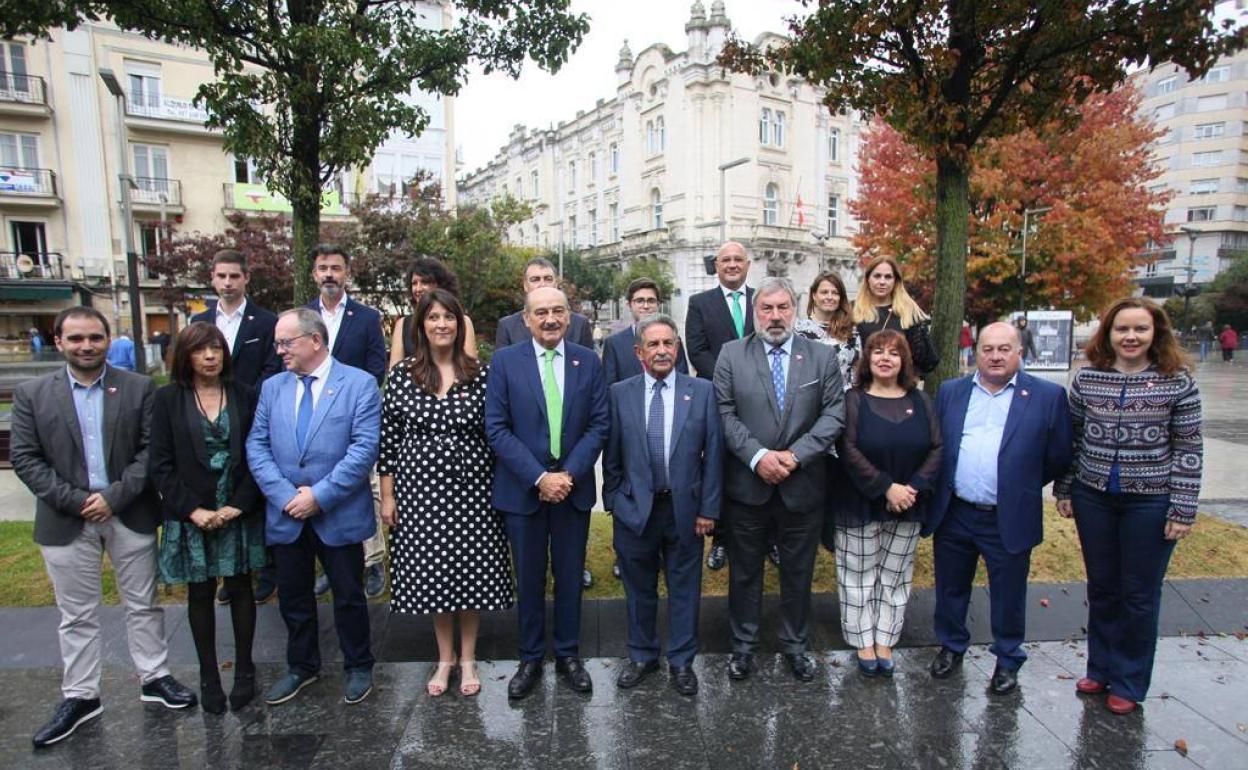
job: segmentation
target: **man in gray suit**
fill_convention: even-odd
[[[825,456],[841,432],[845,416],[840,371],[829,349],[792,333],[797,299],[791,281],[771,276],[761,282],[753,299],[755,333],[724,345],[715,366],[714,382],[728,457],[725,473],[724,506],[728,515],[729,613],[733,639],[728,675],[734,680],[746,679],[753,670],[763,590],[763,565],[771,529],[775,527],[780,555],[781,623],[780,642],[793,675],[800,681],[812,681],[815,663],[807,656],[811,580],[821,529],[826,480]]]
[[[195,705],[197,697],[169,675],[162,609],[156,602],[156,531],[160,518],[158,501],[148,487],[147,462],[153,383],[148,377],[114,368],[105,362],[110,340],[108,321],[94,308],[76,307],[62,311],[54,322],[54,342],[68,363],[65,368],[21,384],[15,391],[12,414],[11,457],[15,472],[37,498],[34,539],[40,546],[61,615],[59,634],[63,663],[62,700],[51,721],[32,738],[37,749],[65,739],[78,725],[100,714],[101,645],[99,615],[103,555],[107,553],[115,571],[118,592],[125,603],[128,645],[141,680],[141,699],[178,709]]]

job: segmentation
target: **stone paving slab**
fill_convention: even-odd
[[[375,768],[730,768],[1186,768],[1239,768],[1248,756],[1244,691],[1248,684],[1248,641],[1165,638],[1160,640],[1156,678],[1151,696],[1137,713],[1119,718],[1104,710],[1101,698],[1076,696],[1073,686],[1086,654],[1083,642],[1030,642],[1018,692],[1000,698],[986,692],[994,660],[983,646],[972,647],[961,674],[940,682],[925,673],[933,648],[899,648],[896,678],[867,680],[855,672],[852,651],[820,652],[816,681],[795,683],[778,655],[763,656],[758,674],[745,682],[728,681],[724,654],[699,656],[700,693],[690,700],[677,695],[660,673],[629,692],[613,687],[618,660],[598,658],[586,662],[596,687],[589,696],[573,693],[557,682],[550,665],[538,690],[525,701],[509,703],[504,689],[514,661],[483,662],[481,696],[426,696],[423,686],[433,667],[427,663],[378,663],[375,692],[361,704],[349,707],[341,701],[342,675],[332,670],[292,702],[279,707],[251,706],[240,712],[213,717],[196,709],[178,713],[138,701],[138,684],[129,666],[105,666],[104,714],[55,747],[35,752],[28,741],[58,700],[59,671],[44,667],[0,670],[0,767],[41,768]],[[282,672],[280,664],[263,664],[259,679],[266,685]],[[174,674],[193,684],[195,668],[177,665]],[[1186,757],[1174,748],[1179,739],[1187,743]]]

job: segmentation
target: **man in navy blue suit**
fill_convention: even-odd
[[[679,340],[675,322],[667,315],[653,315],[639,322],[634,349],[645,371],[610,387],[611,430],[604,461],[604,506],[614,514],[614,546],[618,555],[627,601],[629,658],[617,677],[618,688],[633,688],[659,668],[660,643],[657,628],[657,576],[661,565],[666,577],[669,623],[667,654],[673,685],[681,695],[694,696],[698,685],[692,664],[697,651],[701,573],[702,537],[711,532],[719,516],[724,458],[722,430],[712,384],[676,371]]]
[[[527,261],[524,269],[522,287],[526,296],[536,288],[558,288],[558,278],[554,264],[545,258],[537,257]],[[523,310],[501,317],[497,326],[495,344],[496,350],[531,339],[531,333]],[[592,324],[587,317],[579,313],[570,313],[564,337],[577,344],[590,349],[594,348]]]
[[[593,684],[578,655],[582,583],[590,512],[597,498],[594,465],[606,441],[609,419],[602,365],[592,350],[564,340],[571,312],[564,292],[546,287],[528,293],[524,313],[532,339],[495,351],[489,372],[485,419],[486,434],[496,455],[492,494],[494,507],[503,513],[516,569],[521,664],[509,684],[509,698],[525,698],[540,680],[545,652],[545,590],[548,551],[554,580],[554,645],[558,673],[574,692],[591,692]]]
[[[1024,651],[1026,596],[1031,550],[1043,540],[1042,488],[1063,473],[1072,459],[1072,431],[1065,389],[1020,371],[1024,346],[1017,329],[1005,323],[994,323],[981,330],[976,346],[977,372],[941,385],[936,404],[945,442],[939,480],[923,535],[934,533],[934,567],[936,588],[935,631],[942,646],[929,668],[933,677],[946,678],[959,668],[970,638],[966,619],[977,561],[983,555],[989,579],[993,652],[998,659],[989,689],[1003,695],[1017,688],[1017,672],[1027,657]]]
[[[215,324],[222,332],[230,349],[233,377],[258,391],[264,380],[282,371],[283,364],[274,347],[274,330],[277,320],[276,315],[250,300],[246,292],[251,277],[245,255],[235,249],[221,249],[213,255],[211,270],[211,283],[219,299],[209,303],[205,311],[192,316],[191,321]],[[274,568],[270,565],[257,571],[257,582],[254,597],[255,604],[263,604],[273,596],[276,590]],[[216,599],[219,604],[229,604],[229,593],[223,582],[219,588]]]
[[[319,298],[305,306],[320,314],[329,334],[327,342],[332,357],[339,362],[365,371],[372,375],[380,386],[386,376],[388,359],[385,344],[381,315],[378,311],[351,299],[347,294],[350,277],[350,256],[340,247],[333,244],[320,244],[312,251],[313,277],[319,288]],[[384,591],[385,579],[384,562],[385,538],[378,512],[376,532],[364,542],[365,566],[365,593],[370,598],[376,598]],[[329,578],[324,574],[317,580],[316,591],[318,597],[330,589]],[[379,491],[374,482],[374,495],[379,506]]]
[[[658,313],[662,300],[658,283],[649,277],[640,277],[630,283],[626,291],[627,304],[632,316],[632,323],[627,327],[611,335],[605,340],[602,354],[608,388],[620,381],[642,374],[643,366],[637,355],[636,349],[639,325],[642,319]],[[682,374],[690,374],[684,346],[677,338],[678,348],[676,355],[676,371]]]

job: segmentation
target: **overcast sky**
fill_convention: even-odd
[[[677,53],[687,49],[685,27],[693,0],[572,0],[572,10],[590,15],[590,28],[581,45],[557,75],[552,76],[527,61],[519,82],[500,74],[485,76],[478,71],[471,76],[456,101],[455,143],[462,149],[464,164],[461,175],[481,167],[495,156],[516,123],[545,128],[560,121],[574,119],[576,111],[592,109],[597,99],[615,96],[616,77],[614,69],[621,46],[626,38],[634,55],[654,43],[664,43]],[[726,0],[726,14],[739,34],[748,41],[763,31],[786,32],[785,18],[803,12],[798,0]],[[708,16],[713,0],[703,0]]]

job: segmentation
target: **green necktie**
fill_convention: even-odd
[[[740,299],[742,292],[733,290],[730,294],[732,301],[731,309],[736,335],[739,339],[744,336],[744,317],[743,310]]]
[[[551,349],[544,352],[545,359],[543,385],[547,411],[550,440],[550,453],[557,462],[561,456],[562,408],[562,399],[555,376],[554,361],[557,354],[556,350]]]

